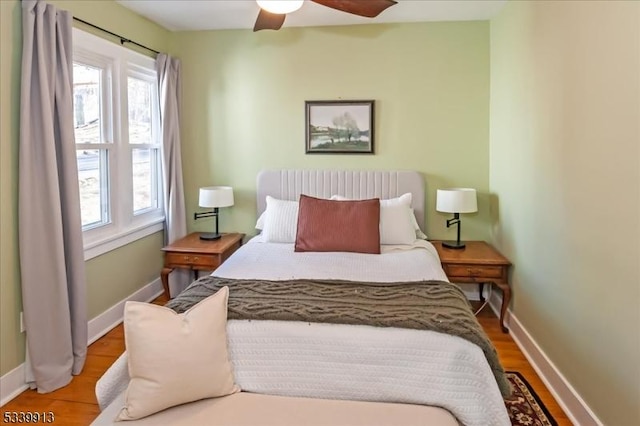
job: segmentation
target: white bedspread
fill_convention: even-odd
[[[328,324],[272,321],[232,321],[228,325],[230,352],[237,384],[245,391],[285,396],[410,403],[439,406],[448,409],[463,425],[510,425],[509,419],[499,390],[481,349],[465,340],[431,331]]]
[[[238,385],[245,391],[277,395],[340,399],[413,403],[445,407],[464,425],[510,425],[509,419],[497,384],[481,349],[464,339],[430,331],[363,326],[274,321],[251,321],[229,320],[227,326],[230,356]],[[362,255],[346,253],[293,253],[293,245],[264,243],[254,239],[242,247],[213,274],[229,278],[260,278],[272,280],[299,278],[339,279],[381,282],[412,281],[431,279],[446,280],[435,249],[427,242],[418,243],[419,247],[409,250],[387,247],[382,255]],[[98,382],[96,392],[100,406],[104,408],[126,388],[129,379],[125,354],[115,362]]]
[[[252,239],[238,250],[217,269],[213,275],[227,278],[246,279],[286,280],[300,278],[331,279],[377,282],[387,282],[437,280],[449,281],[441,267],[437,252],[431,243],[418,239],[413,246],[383,245],[381,255],[371,254],[324,252],[302,252],[294,253],[294,244],[262,243],[260,235]]]

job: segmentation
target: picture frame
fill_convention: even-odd
[[[305,153],[310,154],[374,154],[374,100],[321,100],[319,101],[305,101],[306,119]]]

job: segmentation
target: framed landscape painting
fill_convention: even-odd
[[[331,153],[370,154],[374,153],[374,100],[358,100],[340,101],[306,101],[306,153],[319,153],[326,154]]]

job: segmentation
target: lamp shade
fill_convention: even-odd
[[[284,14],[292,12],[298,10],[303,4],[303,0],[256,0],[258,5],[263,9],[270,13],[279,14]]]
[[[209,187],[201,187],[199,193],[199,206],[207,208],[225,207],[232,206],[234,203],[233,191],[231,187],[225,186],[211,186]]]
[[[450,188],[448,189],[438,189],[437,191],[436,210],[440,212],[453,213],[472,213],[477,211],[477,203],[476,190],[471,188]]]

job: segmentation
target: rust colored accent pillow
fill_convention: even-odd
[[[310,251],[323,252],[351,252],[380,254],[380,234],[379,230],[380,212],[380,204],[379,199],[344,201],[327,200],[301,195],[300,197],[295,248],[295,252],[306,252]]]

